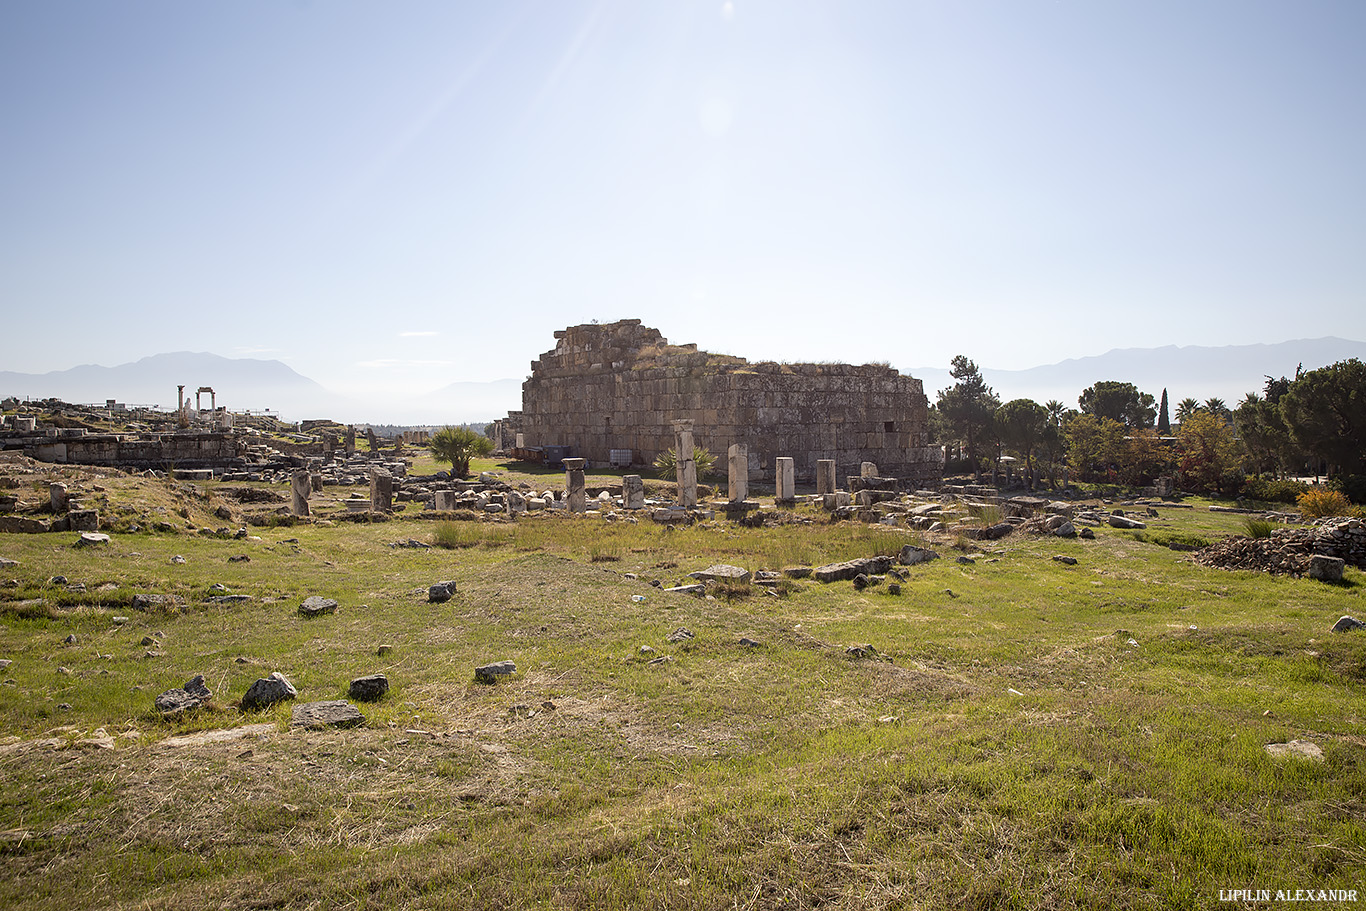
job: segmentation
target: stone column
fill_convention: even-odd
[[[393,477],[386,471],[376,470],[371,472],[370,489],[371,510],[377,512],[392,512]]]
[[[792,503],[795,499],[795,460],[791,457],[776,457],[775,462],[775,498],[778,503]]]
[[[356,434],[354,426],[348,425],[345,440],[345,450],[348,456],[356,453]]]
[[[300,469],[293,472],[291,477],[292,487],[292,515],[306,517],[310,515],[308,503],[308,498],[311,491],[311,473],[306,469]]]
[[[819,459],[816,464],[817,493],[822,495],[834,493],[837,489],[836,478],[836,462],[832,459]]]
[[[623,479],[623,505],[625,509],[632,510],[644,509],[645,504],[645,496],[643,480],[640,475],[625,475]]]
[[[323,493],[323,477],[321,473],[314,472],[310,472],[310,485],[312,492]]]
[[[503,420],[493,421],[493,451],[503,451]]]
[[[728,453],[729,486],[728,490],[730,503],[740,503],[748,499],[748,452],[747,445],[743,443],[736,443],[729,446]]]
[[[568,508],[570,512],[581,513],[586,512],[586,497],[584,473],[583,469],[586,461],[583,457],[566,457],[561,461],[566,471],[566,487]]]
[[[694,423],[691,419],[672,420],[675,437],[675,455],[678,505],[687,508],[697,506],[697,485],[696,466],[693,456],[694,451],[693,430]]]
[[[67,488],[64,483],[56,482],[52,482],[49,486],[49,494],[51,511],[55,514],[60,514],[66,511],[68,507],[68,497]]]
[[[877,465],[869,461],[865,461],[861,463],[860,476],[864,478],[875,478],[879,477]]]

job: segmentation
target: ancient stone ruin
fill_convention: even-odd
[[[929,445],[926,398],[921,381],[881,365],[751,363],[743,358],[698,351],[696,345],[670,345],[660,332],[632,319],[606,324],[579,325],[555,333],[557,346],[532,363],[532,375],[523,385],[522,411],[510,413],[500,429],[506,438],[521,437],[527,447],[564,446],[593,465],[646,465],[675,444],[675,421],[692,420],[695,444],[721,456],[734,444],[745,444],[751,478],[773,480],[781,458],[792,458],[797,479],[814,482],[820,460],[835,461],[837,476],[858,475],[863,461],[875,462],[885,474],[917,487],[936,486],[942,477],[943,449]]]

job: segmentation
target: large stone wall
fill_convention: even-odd
[[[148,468],[163,468],[169,465],[182,468],[216,467],[241,461],[244,446],[232,433],[214,432],[199,433],[95,434],[68,430],[55,436],[44,433],[14,434],[0,438],[0,447],[22,451],[27,456],[46,462]]]
[[[900,478],[917,485],[937,484],[942,476],[942,448],[928,444],[927,403],[921,381],[879,365],[749,363],[742,358],[698,352],[695,345],[671,346],[656,330],[641,326],[638,319],[607,324],[578,325],[556,333],[557,347],[532,363],[532,375],[523,385],[523,410],[510,414],[503,429],[505,445],[510,445],[510,434],[522,432],[526,446],[568,445],[573,455],[606,464],[613,450],[630,450],[634,464],[647,464],[675,443],[671,420],[693,419],[696,444],[723,458],[730,443],[746,443],[753,477],[772,478],[776,457],[792,456],[800,479],[814,479],[817,459],[835,459],[838,477],[858,474],[862,461],[875,461],[882,476]]]

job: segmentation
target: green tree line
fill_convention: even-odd
[[[1311,371],[1297,370],[1295,377],[1268,378],[1261,392],[1250,392],[1232,409],[1222,399],[1182,399],[1170,415],[1167,389],[1162,390],[1160,403],[1131,383],[1103,380],[1080,392],[1075,410],[1061,402],[1018,399],[1003,403],[971,360],[960,354],[950,362],[954,385],[940,391],[930,410],[932,435],[951,449],[945,472],[981,474],[994,468],[1001,454],[1014,458],[1029,489],[1057,486],[1059,475],[1077,481],[1142,486],[1161,476],[1174,476],[1182,489],[1266,499],[1292,499],[1297,486],[1285,479],[1324,474],[1355,503],[1366,503],[1366,365],[1354,358]]]

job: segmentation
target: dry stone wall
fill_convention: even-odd
[[[526,446],[564,445],[594,463],[608,463],[614,450],[629,450],[633,464],[647,464],[674,444],[673,419],[693,419],[695,444],[722,455],[736,442],[747,446],[751,476],[772,479],[777,457],[793,457],[799,479],[813,481],[819,460],[835,460],[837,476],[858,474],[862,461],[874,461],[884,476],[901,478],[918,486],[937,484],[942,475],[942,448],[928,445],[927,402],[921,381],[879,365],[749,363],[744,359],[698,351],[695,345],[670,346],[657,330],[642,326],[637,319],[608,324],[575,326],[556,333],[557,346],[532,363],[532,375],[523,385],[523,410],[508,415],[503,434],[522,432]]]
[[[81,431],[68,431],[59,435],[40,433],[10,435],[3,440],[3,448],[22,451],[27,456],[46,462],[148,468],[162,468],[169,464],[182,468],[215,467],[240,461],[244,445],[232,433],[218,432],[200,433],[92,434]]]

